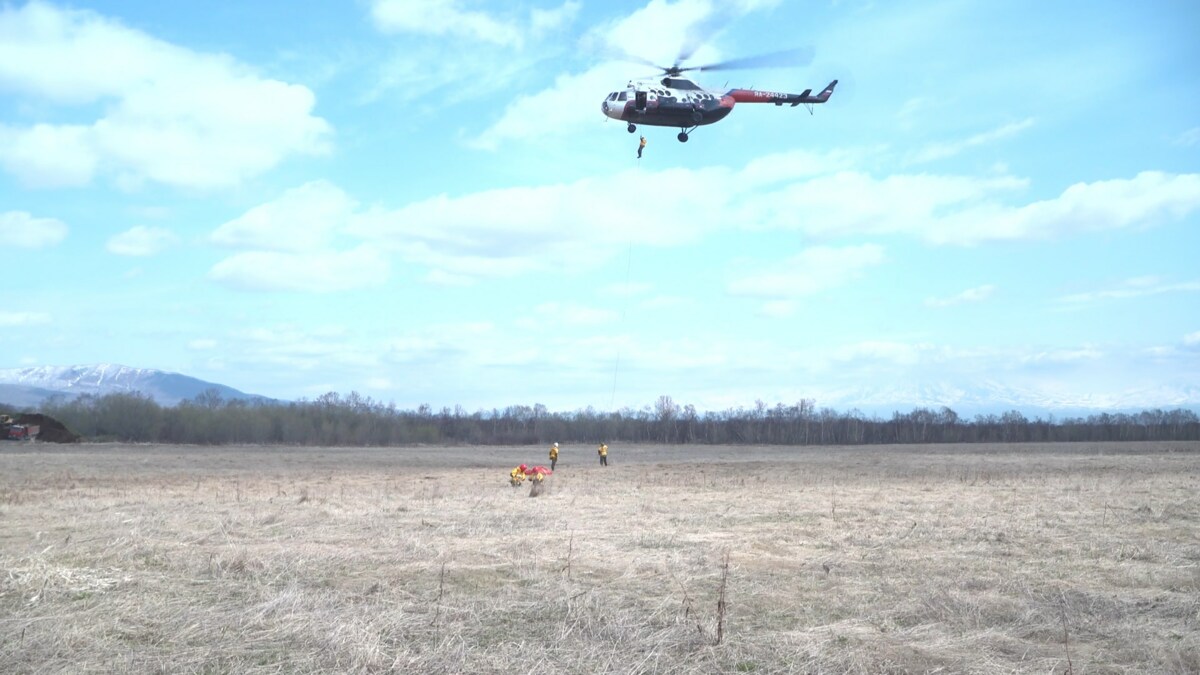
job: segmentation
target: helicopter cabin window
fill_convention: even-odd
[[[618,95],[617,100],[620,101],[624,101],[628,100],[627,93],[629,92],[620,92]]]
[[[612,92],[608,98],[609,101],[614,101],[617,99],[618,93],[616,92]]]

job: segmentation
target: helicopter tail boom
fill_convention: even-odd
[[[802,104],[814,104],[825,103],[832,95],[838,81],[834,80],[816,96],[811,95],[811,89],[807,89],[799,94],[795,94],[747,89],[733,89],[726,94],[739,103],[773,103],[777,105],[789,104],[793,107]]]

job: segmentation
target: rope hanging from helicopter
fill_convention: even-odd
[[[636,133],[638,124],[680,128],[677,140],[687,142],[690,134],[701,126],[720,121],[730,112],[737,101],[796,105],[803,104],[812,112],[812,103],[823,103],[829,99],[838,80],[834,80],[817,96],[810,96],[811,90],[796,94],[735,89],[721,93],[708,91],[682,74],[688,72],[794,67],[811,63],[814,51],[807,46],[695,66],[682,66],[707,38],[716,32],[729,14],[727,10],[717,12],[689,27],[684,42],[673,64],[667,67],[614,46],[615,55],[622,60],[643,64],[659,70],[652,82],[630,81],[626,89],[612,92],[601,104],[601,110],[607,118],[626,122],[629,134]],[[618,326],[623,330],[630,294],[633,240],[632,232],[627,246],[626,267]],[[615,353],[609,409],[613,411],[622,354],[622,337],[615,340]],[[647,143],[642,135],[637,151],[637,170]]]
[[[622,330],[624,327],[629,295],[633,241],[632,236],[628,242],[625,277],[622,289],[622,299],[618,325]],[[621,343],[619,338],[616,343],[616,352],[613,373],[613,379],[610,399],[609,410],[614,411],[618,375],[621,359]]]

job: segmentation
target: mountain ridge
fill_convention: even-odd
[[[207,391],[215,391],[223,400],[271,401],[267,397],[243,392],[227,385],[207,381],[178,373],[148,368],[137,368],[116,364],[100,364],[61,366],[39,366],[11,369],[0,369],[0,402],[26,407],[35,407],[53,396],[64,396],[69,399],[85,395],[100,396],[117,393],[139,393],[149,397],[161,405],[172,406],[190,400]]]
[[[815,392],[815,403],[820,408],[830,407],[842,413],[857,409],[869,416],[889,417],[893,412],[907,413],[916,408],[951,409],[964,419],[1016,410],[1027,416],[1085,416],[1098,413],[1133,412],[1158,408],[1184,408],[1200,411],[1200,386],[1165,386],[1154,388],[1134,388],[1120,392],[1069,392],[1014,386],[990,380],[967,385],[939,380],[870,387],[833,388],[823,392]],[[35,408],[57,395],[71,399],[84,395],[101,396],[114,393],[138,393],[148,396],[160,405],[173,406],[213,390],[224,400],[278,402],[271,398],[244,392],[232,387],[173,372],[108,363],[85,365],[59,366],[36,366],[0,370],[0,403],[23,408]]]

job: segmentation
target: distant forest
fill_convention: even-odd
[[[979,415],[967,420],[949,408],[918,408],[886,418],[817,407],[811,399],[771,407],[759,401],[754,407],[700,413],[693,405],[677,405],[670,396],[662,396],[652,405],[602,413],[591,408],[569,412],[551,412],[542,404],[468,412],[460,406],[435,411],[427,404],[415,410],[401,410],[353,392],[346,397],[332,392],[315,399],[283,404],[224,400],[212,389],[176,406],[163,406],[141,394],[114,394],[50,400],[40,409],[89,441],[201,444],[269,444],[319,446],[387,446],[421,444],[517,445],[525,444],[622,442],[681,444],[861,445],[868,444],[1200,440],[1200,420],[1192,410],[1148,410],[1137,413],[1100,413],[1085,417],[1029,418],[1015,410],[998,415]]]

